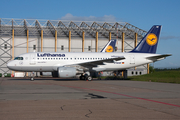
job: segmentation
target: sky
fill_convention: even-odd
[[[120,22],[127,22],[143,30],[147,31],[154,25],[162,25],[161,35],[160,36],[160,40],[158,44],[157,53],[160,54],[172,54],[172,56],[168,57],[164,60],[156,62],[157,63],[151,64],[156,68],[180,68],[180,52],[179,54],[180,46],[180,0],[62,0],[5,0],[1,0],[0,9],[0,18],[26,19],[37,19],[56,20],[89,21],[97,21]]]

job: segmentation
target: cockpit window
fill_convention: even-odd
[[[17,57],[13,60],[23,60],[23,57]]]

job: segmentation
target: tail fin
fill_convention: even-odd
[[[156,51],[158,43],[160,33],[161,29],[161,26],[159,25],[156,25],[152,26],[152,27],[140,42],[131,52],[142,53],[156,53]]]
[[[116,40],[110,40],[101,51],[102,52],[114,52],[115,50]]]

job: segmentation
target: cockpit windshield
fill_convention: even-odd
[[[13,60],[23,60],[23,57],[17,57]]]

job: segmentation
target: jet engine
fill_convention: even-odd
[[[76,76],[77,70],[76,72],[76,68],[70,67],[59,67],[58,70],[58,77],[72,77]]]

